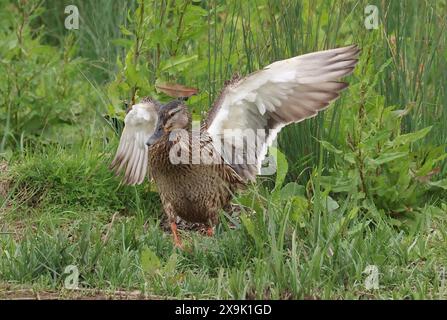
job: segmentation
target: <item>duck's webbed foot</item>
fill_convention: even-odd
[[[206,231],[206,235],[210,237],[214,236],[214,228],[211,226],[207,228]]]

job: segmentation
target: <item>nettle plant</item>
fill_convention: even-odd
[[[445,146],[432,146],[424,144],[424,139],[433,127],[427,127],[417,131],[409,133],[402,132],[401,120],[407,115],[411,116],[411,106],[406,106],[403,110],[395,106],[385,106],[384,98],[376,93],[374,89],[380,76],[390,62],[386,62],[378,71],[373,73],[373,66],[364,65],[359,68],[362,73],[362,81],[351,87],[345,99],[354,102],[351,107],[344,108],[336,143],[321,141],[322,146],[333,158],[334,165],[324,171],[321,180],[321,185],[335,195],[350,195],[365,204],[367,200],[378,208],[390,214],[400,214],[407,213],[424,206],[432,194],[447,189],[447,179],[437,179],[443,161],[447,156],[445,152]]]

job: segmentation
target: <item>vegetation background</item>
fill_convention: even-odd
[[[250,1],[126,0],[0,0],[0,260],[0,297],[69,297],[75,296],[273,299],[380,298],[446,299],[445,269],[447,265],[446,213],[447,209],[447,93],[447,2],[443,0],[380,1],[376,0],[309,1],[305,0]],[[223,213],[215,237],[209,239],[198,232],[182,230],[188,250],[177,252],[163,223],[163,215],[155,188],[148,183],[137,187],[124,187],[107,169],[117,145],[126,107],[147,94],[165,102],[170,99],[155,89],[155,84],[173,82],[199,88],[199,94],[187,101],[197,119],[203,116],[224,84],[234,73],[247,74],[274,61],[318,50],[356,43],[363,49],[359,65],[349,79],[350,87],[330,109],[314,119],[284,129],[279,138],[278,171],[274,177],[260,177],[257,184],[233,200],[243,209],[235,217]],[[78,31],[64,28],[66,5],[77,5],[80,17]],[[379,29],[366,29],[365,20],[371,13],[364,11],[369,4],[378,6]]]

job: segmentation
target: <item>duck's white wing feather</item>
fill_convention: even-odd
[[[153,133],[157,122],[157,116],[158,106],[151,102],[144,102],[132,106],[124,120],[125,126],[121,136],[119,145],[115,157],[110,166],[111,169],[118,175],[123,172],[124,173],[122,181],[124,184],[131,185],[141,184],[146,176],[148,167],[148,147],[145,143]]]
[[[355,67],[360,50],[355,46],[341,48],[313,53],[275,62],[261,70],[251,74],[244,78],[231,81],[224,89],[211,110],[205,124],[207,130],[223,157],[241,177],[247,180],[254,180],[259,171],[268,147],[274,140],[281,128],[290,123],[297,122],[313,117],[320,111],[326,108],[330,102],[338,97],[340,91],[347,87],[346,83],[336,81],[351,73]],[[256,144],[247,143],[247,135],[238,133],[239,130],[253,131],[258,140]],[[232,134],[233,129],[233,139],[224,139],[226,133]]]

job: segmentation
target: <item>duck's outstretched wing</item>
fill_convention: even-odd
[[[358,61],[359,50],[356,45],[341,48],[307,54],[284,60],[275,62],[261,70],[253,73],[244,78],[231,81],[224,89],[209,113],[205,125],[207,131],[211,136],[222,156],[240,176],[247,180],[254,180],[259,171],[267,150],[281,129],[288,124],[316,116],[318,112],[326,108],[348,84],[337,80],[351,73]],[[258,141],[254,144],[249,141],[254,135]]]
[[[152,135],[155,130],[158,117],[157,114],[159,107],[158,103],[147,99],[140,103],[132,106],[130,110],[127,114],[124,120],[125,126],[121,136],[119,145],[115,157],[109,168],[118,175],[123,172],[125,173],[122,179],[123,184],[132,185],[141,184],[146,176],[148,167],[148,147],[146,144],[147,139]]]

